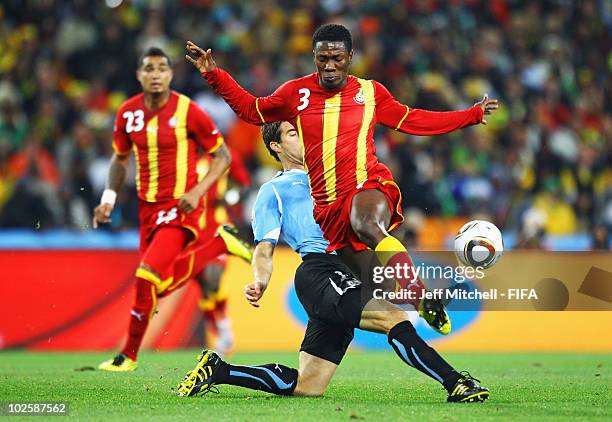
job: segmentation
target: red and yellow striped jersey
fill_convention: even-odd
[[[163,107],[154,111],[147,109],[144,102],[144,94],[137,95],[125,101],[120,107],[117,113],[114,130],[113,148],[117,154],[127,154],[133,149],[136,163],[136,182],[139,199],[149,202],[158,202],[171,199],[177,199],[197,184],[198,180],[196,169],[199,147],[208,153],[214,152],[223,142],[222,136],[209,116],[186,96],[171,91],[169,99]]]
[[[338,90],[328,90],[320,86],[317,73],[286,82],[268,97],[255,98],[236,83],[227,72],[217,69],[203,74],[209,83],[226,101],[240,117],[250,123],[261,124],[277,121],[289,121],[295,126],[304,145],[304,160],[310,180],[312,196],[317,206],[324,206],[337,200],[365,182],[378,165],[373,137],[374,126],[378,123],[406,133],[420,135],[432,135],[445,133],[482,121],[483,110],[476,106],[463,111],[435,112],[410,108],[398,102],[383,85],[375,81],[348,76],[346,85]]]

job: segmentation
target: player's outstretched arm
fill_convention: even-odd
[[[463,110],[438,112],[412,108],[397,101],[382,84],[374,81],[376,100],[376,116],[377,122],[396,130],[409,134],[426,136],[443,134],[475,124],[487,124],[483,118],[485,114],[490,114],[499,107],[497,99],[489,100],[487,95],[479,102],[469,109]]]
[[[92,225],[95,230],[101,222],[103,224],[111,222],[110,215],[114,207],[117,195],[125,180],[127,174],[129,162],[129,155],[114,153],[111,159],[107,181],[107,187],[103,193],[100,203],[94,210]]]
[[[208,171],[201,181],[190,190],[182,195],[179,201],[178,205],[180,209],[186,212],[191,212],[197,208],[201,198],[210,188],[226,171],[229,167],[231,162],[231,155],[225,144],[221,143],[219,147],[215,151],[211,153],[213,157]]]
[[[272,274],[273,266],[272,259],[275,245],[271,242],[263,241],[258,243],[254,251],[252,262],[252,268],[254,280],[253,282],[245,286],[244,293],[247,300],[252,306],[259,307],[259,301],[263,295],[269,283]]]
[[[268,97],[255,97],[238,84],[228,73],[217,67],[212,55],[211,49],[204,50],[191,41],[187,41],[186,48],[188,53],[185,57],[187,61],[194,65],[211,86],[226,102],[240,118],[251,124],[260,125],[276,121],[290,120],[289,94],[287,89],[283,89],[285,84]]]

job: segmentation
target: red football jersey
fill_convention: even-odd
[[[312,194],[316,205],[323,206],[332,202],[368,180],[368,175],[378,164],[373,137],[374,124],[378,123],[409,134],[422,135],[442,134],[482,121],[483,112],[480,106],[461,111],[435,112],[411,108],[398,102],[383,85],[375,81],[348,76],[346,85],[338,90],[328,90],[319,86],[317,73],[286,82],[268,97],[255,98],[236,83],[231,76],[221,69],[202,74],[212,86],[242,119],[253,124],[262,124],[282,120],[291,122],[296,128],[304,146],[304,163],[308,171]]]
[[[136,164],[136,182],[139,198],[148,202],[157,202],[172,199],[177,199],[197,184],[198,180],[196,169],[198,157],[198,147],[209,153],[214,152],[223,142],[222,136],[209,116],[186,96],[171,91],[169,99],[165,105],[158,110],[152,111],[145,106],[143,93],[126,100],[118,110],[115,123],[113,147],[118,154],[127,154],[133,148]]]

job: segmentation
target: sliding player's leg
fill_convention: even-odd
[[[300,359],[299,370],[275,363],[270,364],[249,366],[245,365],[233,365],[221,359],[214,351],[206,350],[200,355],[197,366],[186,375],[178,387],[178,395],[183,396],[190,396],[204,394],[222,384],[233,385],[280,395],[321,396],[325,391],[353,337],[353,329],[328,323],[320,320],[310,319],[308,324],[300,351]]]
[[[338,364],[303,351],[299,353],[299,368],[297,372],[292,368],[288,368],[281,365],[271,364],[264,366],[278,376],[285,375],[288,382],[291,378],[291,385],[295,376],[297,384],[290,394],[296,396],[317,397],[322,396],[326,390],[338,366]],[[228,364],[228,374],[235,374],[224,377],[219,377],[217,384],[226,384],[237,385],[252,389],[265,391],[276,394],[289,395],[287,390],[279,391],[275,389],[266,388],[263,382],[265,382],[269,385],[274,385],[277,381],[268,371],[261,373],[262,366],[241,366]],[[246,373],[254,377],[252,378],[235,375]],[[271,376],[266,381],[266,375]]]
[[[276,364],[252,366],[234,366],[222,361],[216,353],[205,350],[199,359],[197,366],[185,376],[178,388],[179,395],[188,396],[204,393],[219,384],[231,384],[281,395],[293,395],[315,396],[323,394],[337,366],[341,361],[353,337],[353,328],[358,325],[361,307],[349,310],[337,308],[344,289],[355,287],[358,283],[338,256],[323,254],[308,254],[298,268],[295,277],[295,284],[298,297],[310,317],[300,351],[300,370]],[[360,292],[354,288],[349,294],[357,296],[356,300],[347,303],[360,305]],[[350,314],[352,325],[343,325],[344,314]],[[336,291],[330,284],[329,278],[335,280]]]
[[[310,317],[300,351],[300,366],[299,370],[278,364],[271,364],[251,366],[229,364],[221,359],[214,351],[206,350],[199,356],[197,365],[193,370],[189,371],[178,386],[178,395],[183,396],[192,396],[206,393],[216,389],[215,385],[228,384],[280,395],[319,396],[324,393],[338,365],[341,361],[353,337],[353,328],[316,319]],[[334,306],[335,298],[339,294],[331,293],[321,298],[322,306],[331,311]],[[296,273],[296,286],[300,286],[312,293],[312,289],[302,285],[300,274],[313,273],[307,269],[300,273],[300,269],[304,267],[304,262]],[[359,320],[359,312],[356,311],[354,321],[355,326]],[[303,305],[304,295],[298,294]],[[307,297],[314,299],[316,294]],[[351,293],[359,295],[358,292]]]
[[[217,384],[230,384],[285,395],[319,396],[324,393],[337,367],[343,358],[354,335],[354,327],[358,325],[360,314],[360,291],[354,288],[359,282],[353,278],[348,269],[337,256],[324,254],[308,254],[298,268],[295,277],[296,294],[309,315],[309,319],[300,349],[300,362],[299,371],[279,365],[271,364],[262,366],[229,366],[228,372],[221,372],[220,376],[213,381]],[[350,308],[339,307],[340,297],[350,288],[349,296],[354,296],[355,300],[346,301]],[[330,284],[329,279],[335,280],[336,290]],[[295,378],[296,384],[290,383]],[[352,321],[347,324],[346,319]]]
[[[448,402],[476,402],[486,400],[489,396],[489,391],[477,384],[478,380],[474,379],[467,373],[459,373],[418,335],[414,327],[408,319],[406,312],[397,306],[384,300],[372,299],[363,308],[359,325],[364,330],[387,334],[389,343],[403,362],[442,384],[448,393]]]
[[[192,237],[191,233],[180,227],[162,227],[154,232],[153,236],[141,259],[140,265],[136,272],[136,294],[134,306],[131,310],[127,342],[119,355],[99,365],[99,369],[118,372],[131,371],[137,368],[136,359],[149,321],[155,311],[158,293],[162,292],[174,281],[171,269],[177,257]]]
[[[198,363],[194,369],[187,374],[177,388],[178,396],[188,396],[203,395],[210,391],[216,391],[216,385],[232,385],[254,390],[262,391],[278,395],[289,395],[315,397],[323,395],[338,365],[332,362],[300,351],[299,360],[299,370],[276,363],[250,366],[244,365],[233,365],[221,359],[214,351],[204,350],[198,359]]]
[[[198,362],[195,368],[187,373],[177,388],[178,396],[191,396],[205,394],[210,391],[216,391],[216,385],[225,384],[234,385],[267,392],[279,395],[291,395],[295,389],[297,384],[298,373],[296,369],[276,363],[252,366],[233,365],[222,360],[218,354],[211,350],[204,350],[198,358]]]

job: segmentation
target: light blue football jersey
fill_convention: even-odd
[[[323,234],[319,226],[315,221],[313,215],[313,206],[307,174],[304,170],[296,169],[280,172],[273,178],[261,186],[253,210],[252,224],[255,242],[268,241],[276,244],[282,232],[284,239],[294,251],[298,252],[302,257],[309,253],[324,253],[329,243],[324,239]]]

